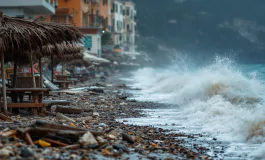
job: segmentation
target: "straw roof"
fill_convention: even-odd
[[[2,16],[2,14],[0,11],[0,53],[10,53],[16,51],[28,51],[37,50],[37,49],[41,50],[43,45],[54,45],[59,43],[66,42],[78,41],[82,36],[81,32],[76,28],[72,26],[65,24],[61,24],[53,23],[38,21],[22,19],[17,18],[13,18],[6,16]]]
[[[56,65],[60,63],[64,63],[68,62],[72,60],[81,60],[83,59],[83,55],[82,53],[79,53],[75,54],[67,54],[60,57],[54,57],[54,64]]]
[[[35,51],[37,55],[46,56],[50,56],[48,55],[55,54],[57,56],[70,55],[77,54],[81,53],[84,49],[84,47],[74,44],[70,43],[69,43],[59,43],[61,44],[51,45],[45,46],[40,50]]]
[[[54,45],[43,46],[41,50],[38,49],[31,52],[35,55],[42,56],[40,57],[49,56],[53,54],[55,55],[54,59],[56,60],[54,61],[59,61],[59,63],[63,61],[68,61],[74,59],[83,58],[83,54],[82,53],[84,49],[84,47],[79,46],[75,44],[69,43],[62,43]],[[5,62],[12,61],[14,60],[14,56],[17,56],[19,64],[20,65],[25,65],[30,63],[30,58],[29,54],[21,53],[23,52],[13,52],[15,53],[7,54],[5,57]]]

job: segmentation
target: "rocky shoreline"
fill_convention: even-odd
[[[171,132],[171,130],[165,130],[161,128],[155,128],[151,126],[143,126],[129,125],[115,120],[118,118],[139,118],[145,116],[141,109],[161,108],[161,104],[146,102],[138,102],[134,100],[126,100],[128,95],[122,94],[122,90],[126,90],[131,89],[124,85],[105,85],[108,83],[96,83],[99,81],[91,81],[84,84],[79,84],[73,87],[99,86],[99,88],[91,90],[84,89],[82,92],[69,92],[55,93],[46,99],[53,99],[68,100],[72,101],[69,108],[82,109],[81,114],[71,114],[54,112],[57,108],[65,106],[56,105],[52,106],[51,111],[45,111],[39,117],[35,117],[27,111],[21,111],[19,115],[10,116],[14,122],[1,121],[0,126],[1,131],[0,136],[0,159],[58,159],[72,159],[76,160],[83,159],[213,159],[207,153],[211,149],[201,145],[191,143],[191,145],[185,146],[187,139],[195,142],[198,135],[186,135],[182,133]],[[39,133],[48,133],[43,135]]]

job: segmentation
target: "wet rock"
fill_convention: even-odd
[[[10,150],[6,148],[4,148],[0,150],[0,157],[8,157],[12,155],[14,155],[13,151]]]
[[[60,154],[58,153],[54,154],[53,155],[54,160],[55,159],[59,159],[60,158]]]
[[[99,144],[90,144],[88,147],[88,148],[93,149],[95,149],[99,147]]]
[[[33,151],[29,148],[25,146],[22,146],[20,154],[21,157],[32,157],[34,155]]]
[[[118,137],[119,133],[115,130],[112,130],[109,134],[114,136],[117,137]]]
[[[72,154],[68,157],[72,160],[79,160],[81,158],[79,156],[75,154]]]
[[[109,134],[108,137],[108,139],[113,140],[115,140],[117,137],[111,134]]]
[[[99,115],[99,113],[98,112],[94,112],[93,115],[93,117],[98,117]]]
[[[125,145],[121,144],[114,144],[113,147],[114,149],[121,150],[128,153],[129,151],[129,150]]]
[[[99,123],[98,125],[102,127],[107,126],[105,123]]]
[[[103,138],[98,136],[97,139],[100,145],[105,144],[108,142]]]
[[[107,146],[106,149],[107,150],[111,152],[113,151],[113,146]]]
[[[216,139],[218,138],[213,138],[214,141],[218,140]]]
[[[93,117],[91,116],[86,116],[88,117],[84,117],[80,118],[81,120],[88,121],[93,119]]]
[[[132,144],[134,144],[134,139],[129,135],[125,133],[122,133],[122,140]]]
[[[87,133],[82,136],[79,140],[79,141],[82,145],[87,147],[92,144],[98,144],[97,140],[95,139],[91,132],[88,131]]]

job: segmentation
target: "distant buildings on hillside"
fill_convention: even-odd
[[[36,15],[40,20],[43,20],[59,23],[64,23],[73,25],[79,28],[86,35],[85,42],[85,46],[89,49],[91,53],[96,55],[101,56],[101,35],[107,32],[109,32],[111,35],[113,48],[122,54],[127,54],[133,57],[135,56],[136,45],[135,44],[135,37],[136,19],[135,21],[136,11],[135,4],[130,0],[37,0],[19,0],[21,1],[13,0],[9,0],[7,1],[0,1],[0,9],[4,14],[9,16],[30,19],[36,19]]]

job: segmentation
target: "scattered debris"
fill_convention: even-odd
[[[66,106],[62,106],[64,107],[57,106],[56,110],[54,111],[57,112],[61,113],[76,114],[81,114],[82,110],[83,109],[70,107]]]

